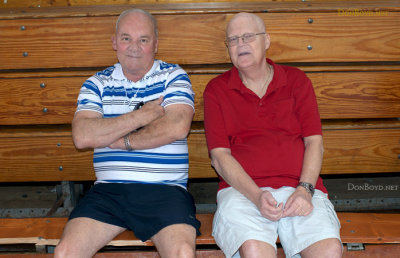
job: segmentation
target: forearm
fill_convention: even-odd
[[[146,126],[137,131],[131,132],[128,136],[132,149],[137,150],[147,149],[159,147],[187,137],[188,133],[189,133],[193,116],[193,109],[191,106],[178,104],[168,107],[164,116],[150,123]],[[114,147],[125,149],[125,144],[122,137]]]
[[[211,151],[211,157],[213,166],[219,175],[231,186],[237,190],[241,193],[252,202],[258,206],[259,197],[263,191],[258,187],[254,181],[245,171],[238,161],[230,154],[230,149],[216,148]]]
[[[78,149],[87,148],[99,148],[107,146],[129,132],[140,127],[141,123],[139,117],[133,112],[113,118],[91,117],[87,117],[81,114],[77,113],[72,123],[72,134],[75,145]]]
[[[305,150],[302,170],[300,178],[300,182],[307,182],[312,184],[315,186],[321,170],[323,157],[323,143],[321,135],[313,135],[315,136],[306,137],[304,141],[305,143]]]

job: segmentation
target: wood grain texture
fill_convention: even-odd
[[[400,243],[400,237],[397,230],[400,226],[400,214],[361,213],[338,213],[339,220],[342,226],[341,231],[342,243],[360,243],[369,244]],[[61,237],[67,218],[27,218],[23,219],[0,219],[0,244],[24,243],[22,242],[33,243],[40,245],[56,245]],[[196,239],[196,245],[209,244],[216,244],[211,234],[213,214],[198,214],[196,215],[202,224],[200,230],[203,234]],[[150,246],[154,244],[150,241],[143,242],[137,239],[131,231],[127,231],[120,234],[109,243],[108,246]]]
[[[339,9],[371,11],[400,11],[400,7],[397,0],[383,0],[379,1],[363,0],[343,0],[327,1],[323,0],[315,1],[295,1],[291,0],[277,1],[273,0],[249,1],[227,1],[223,0],[219,1],[211,1],[207,2],[199,0],[192,1],[180,0],[95,0],[93,1],[79,0],[85,3],[76,5],[70,0],[66,5],[64,0],[55,0],[43,3],[39,8],[32,8],[38,6],[40,0],[21,0],[33,2],[28,6],[18,6],[14,3],[20,0],[7,0],[7,5],[0,5],[0,14],[3,19],[55,17],[60,17],[73,16],[77,17],[92,16],[114,16],[133,6],[127,3],[135,2],[135,7],[147,10],[154,14],[206,13],[215,13],[244,12],[242,11],[259,13],[266,12],[272,13],[283,12],[303,12],[307,13],[320,12],[330,12],[337,13]],[[14,6],[8,5],[9,4],[14,4]],[[118,2],[124,1],[124,3]]]
[[[43,137],[39,136],[11,137],[0,137],[0,182],[6,182],[61,181],[95,180],[92,162],[92,151],[83,152],[76,150],[73,144],[71,135],[68,136],[53,136]]]
[[[152,4],[169,3],[205,3],[201,0],[54,0],[50,1],[32,0],[8,0],[0,2],[0,8],[24,8],[45,7],[68,6],[84,6],[91,5],[89,6],[102,5],[109,5],[144,4]],[[254,0],[218,0],[218,2],[251,2]],[[276,0],[263,0],[263,2],[276,2]],[[296,0],[277,0],[280,1],[298,1]]]
[[[13,79],[0,79],[0,124],[7,125],[30,124],[62,124],[71,123],[76,107],[77,99],[79,92],[81,86],[87,77],[61,77],[59,78],[35,78]]]
[[[55,131],[45,136],[33,136],[17,134],[12,138],[9,133],[0,138],[0,182],[56,181],[68,180],[72,181],[89,180],[95,179],[92,163],[92,151],[77,151],[73,145],[70,133],[64,130],[59,137],[59,132]],[[398,156],[400,152],[400,128],[391,129],[364,129],[342,130],[324,130],[324,143],[325,151],[322,170],[321,174],[343,174],[400,172],[400,160]],[[189,178],[213,178],[217,176],[210,162],[204,132],[190,134],[188,138],[189,152]]]
[[[389,71],[375,72],[313,72],[307,73],[313,83],[318,101],[320,114],[322,119],[386,118],[393,118],[400,117],[400,71]],[[27,78],[0,78],[0,125],[57,124],[69,124],[72,120],[76,107],[76,101],[81,85],[88,78],[81,76],[61,76],[57,77]],[[193,71],[189,74],[195,93],[195,112],[194,121],[203,121],[203,93],[208,81],[218,75],[214,73],[204,74]],[[43,82],[45,87],[40,87]]]
[[[321,174],[342,174],[371,173],[400,172],[400,129],[371,129],[369,130],[334,130],[324,131],[324,144],[325,150],[323,164]]]
[[[373,16],[341,16],[336,13],[265,13],[259,14],[264,20],[267,25],[267,29],[271,36],[272,43],[267,55],[277,62],[348,62],[399,61],[400,51],[400,13],[392,11],[389,15]],[[113,33],[116,16],[90,17],[0,20],[0,69],[16,69],[86,67],[102,67],[111,65],[116,62],[115,54],[112,49],[110,39]],[[222,64],[230,62],[224,43],[225,27],[232,14],[210,14],[201,14],[156,15],[159,25],[159,51],[156,58],[172,63],[185,64]],[[313,19],[314,23],[308,23],[309,18]],[[25,30],[20,30],[21,26],[25,26]],[[307,46],[312,46],[312,50],[308,50]],[[27,52],[27,56],[22,55]]]
[[[67,221],[67,218],[35,218],[13,219],[4,219],[0,219],[0,244],[27,243],[35,243],[38,245],[56,245],[61,237],[65,225]],[[196,217],[201,221],[201,225],[200,229],[203,234],[196,239],[196,244],[216,244],[211,234],[213,214],[197,214]],[[153,244],[150,240],[145,242],[140,241],[139,239],[135,237],[132,231],[125,231],[113,239],[107,246],[153,246]]]

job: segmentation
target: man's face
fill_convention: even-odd
[[[158,42],[155,35],[153,25],[150,19],[145,15],[141,13],[129,13],[121,19],[115,35],[112,39],[112,44],[113,48],[117,53],[117,57],[122,67],[125,76],[129,79],[136,81],[146,74],[151,68],[153,64],[155,55],[157,51]]]
[[[261,62],[265,62],[265,57],[266,51],[269,46],[269,34],[261,34],[255,36],[254,41],[246,43],[243,43],[242,38],[239,38],[239,43],[233,46],[228,46],[229,55],[234,66],[241,70],[260,64]],[[236,36],[239,37],[245,34],[253,33],[256,34],[265,32],[263,28],[256,22],[254,18],[247,16],[236,16],[229,24],[227,30],[227,39],[231,38]]]

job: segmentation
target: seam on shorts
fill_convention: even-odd
[[[336,223],[336,224],[340,230],[341,226],[341,225],[333,206],[330,201],[329,199],[323,199],[323,202],[325,206],[328,211],[328,215],[330,219],[332,224]]]

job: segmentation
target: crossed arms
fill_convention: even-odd
[[[75,114],[72,123],[72,134],[74,143],[77,149],[110,147],[116,149],[125,149],[125,144],[122,138],[130,132],[130,141],[132,148],[137,150],[153,148],[165,145],[175,141],[186,137],[189,131],[194,112],[191,106],[184,104],[173,104],[164,108],[160,105],[162,102],[162,98],[146,103],[141,109],[132,111],[123,115],[112,118],[103,118],[100,113],[93,111],[80,111]],[[134,130],[144,127],[137,131]]]

